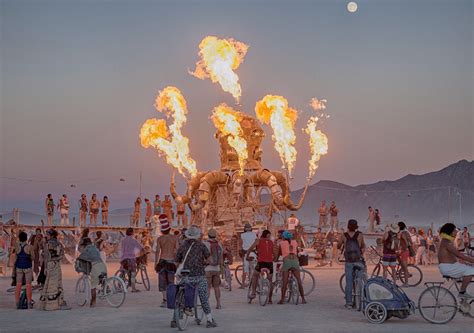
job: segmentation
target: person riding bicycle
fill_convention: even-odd
[[[136,287],[137,258],[142,254],[143,248],[141,244],[133,237],[134,232],[133,228],[128,228],[126,231],[126,237],[122,241],[122,247],[121,266],[126,270],[129,275],[132,289],[132,292],[140,292]]]
[[[241,241],[241,248],[239,254],[243,260],[243,266],[242,285],[239,287],[242,289],[246,288],[245,283],[247,276],[250,272],[250,264],[249,260],[246,260],[246,254],[248,250],[255,241],[257,239],[257,235],[252,231],[252,227],[250,223],[246,223],[244,226],[244,232],[240,235]],[[254,254],[248,258],[252,257],[255,258],[255,254]]]
[[[300,268],[298,256],[297,257],[298,246],[297,242],[293,238],[293,234],[290,232],[285,230],[282,235],[283,240],[279,242],[278,251],[277,255],[274,257],[278,257],[281,255],[283,258],[283,266],[281,267],[282,275],[282,289],[281,298],[278,304],[283,304],[285,298],[289,277],[290,270],[296,279],[298,284],[298,288],[301,296],[302,304],[306,304],[302,282],[300,274]]]
[[[466,290],[474,275],[474,267],[464,264],[458,262],[458,258],[467,262],[474,263],[474,258],[461,253],[456,249],[453,242],[459,232],[455,225],[451,223],[446,223],[441,227],[440,232],[441,241],[438,253],[439,267],[438,265],[440,271],[443,276],[448,276],[455,279],[462,279],[461,286],[459,292],[459,297],[463,299],[473,299],[474,295],[470,295]]]
[[[364,237],[361,232],[357,231],[358,227],[358,222],[351,218],[348,222],[347,227],[348,231],[343,234],[338,243],[338,247],[340,250],[344,245],[345,269],[345,277],[346,281],[345,292],[345,306],[348,310],[353,308],[352,294],[353,290],[353,272],[354,268],[365,269],[365,264],[363,260],[363,253],[365,249]]]
[[[92,242],[90,238],[83,238],[83,248],[77,260],[85,262],[90,263],[90,272],[84,272],[90,276],[91,286],[91,298],[90,307],[94,307],[96,303],[96,288],[98,287],[100,280],[100,276],[107,276],[107,268],[104,262],[102,261],[99,250],[97,248]]]
[[[256,240],[248,250],[246,256],[250,255],[256,248],[257,252],[257,263],[254,274],[251,278],[252,287],[252,291],[249,297],[252,299],[256,297],[256,291],[257,283],[259,275],[264,268],[269,271],[268,279],[270,283],[270,291],[269,293],[268,304],[272,304],[272,295],[273,287],[271,281],[272,281],[274,254],[274,244],[271,239],[271,232],[268,230],[264,230],[260,238]]]

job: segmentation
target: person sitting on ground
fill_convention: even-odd
[[[92,242],[90,238],[83,238],[83,244],[84,246],[81,253],[77,259],[91,264],[91,268],[89,273],[91,285],[91,296],[90,307],[95,307],[96,301],[96,290],[99,284],[100,280],[100,276],[107,276],[107,268],[104,262],[102,261],[100,253],[96,246]]]
[[[396,274],[397,258],[397,254],[399,250],[399,243],[398,234],[400,230],[397,224],[391,224],[384,234],[383,237],[383,256],[382,258],[383,276],[387,280],[388,271],[389,267],[391,269],[391,273],[393,283],[396,283]]]
[[[21,308],[20,307],[20,296],[22,288],[23,281],[25,281],[28,304],[29,309],[33,308],[32,291],[32,284],[33,275],[32,269],[35,256],[32,246],[27,243],[28,237],[26,233],[22,231],[19,234],[19,242],[14,249],[16,256],[15,268],[16,280],[15,300],[17,309]]]
[[[126,237],[122,241],[122,249],[121,266],[128,272],[130,284],[131,284],[132,292],[140,292],[136,287],[136,279],[137,263],[136,259],[142,254],[143,250],[142,246],[133,236],[134,232],[133,228],[128,228],[126,231]]]
[[[254,242],[247,252],[247,254],[252,253],[256,248],[258,257],[257,258],[257,264],[254,273],[252,277],[252,292],[250,296],[252,299],[256,297],[256,291],[257,283],[259,275],[264,268],[268,270],[269,274],[268,279],[270,283],[270,289],[268,301],[268,304],[272,304],[272,294],[273,288],[272,281],[274,254],[274,244],[271,238],[271,232],[268,230],[263,230],[261,237]]]
[[[205,272],[208,285],[208,293],[210,297],[211,287],[214,289],[215,296],[217,305],[216,304],[216,309],[222,309],[221,300],[220,285],[221,281],[220,278],[220,274],[221,268],[223,264],[223,247],[221,243],[217,240],[217,233],[215,229],[210,229],[208,232],[208,241],[205,241],[204,243],[210,252],[210,256],[208,259],[208,264],[205,268]]]
[[[348,309],[352,309],[354,305],[352,300],[353,278],[353,270],[357,267],[362,270],[366,268],[363,259],[363,255],[365,248],[364,238],[361,232],[358,231],[358,224],[356,220],[350,219],[348,222],[347,227],[348,231],[344,233],[338,243],[338,247],[340,250],[344,245],[345,269],[345,277],[346,281],[345,294],[345,307]]]
[[[283,304],[285,298],[286,292],[288,285],[289,276],[290,270],[296,279],[298,284],[298,288],[302,299],[302,304],[306,304],[302,282],[300,274],[300,268],[298,256],[297,257],[298,246],[297,242],[293,238],[292,233],[288,231],[284,231],[282,235],[283,240],[279,242],[278,254],[274,257],[283,256],[283,265],[281,269],[282,273],[282,289],[281,298],[278,304]]]
[[[466,290],[474,275],[474,267],[464,264],[459,263],[458,259],[471,263],[474,263],[474,258],[461,253],[454,247],[454,240],[459,231],[453,223],[446,223],[441,227],[440,232],[441,241],[438,252],[439,268],[440,271],[443,276],[448,276],[455,279],[462,279],[461,286],[459,292],[459,297],[463,299],[473,299],[474,295],[467,294]]]

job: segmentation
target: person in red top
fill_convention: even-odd
[[[274,243],[270,238],[272,233],[268,230],[264,230],[262,233],[260,238],[255,240],[255,241],[247,251],[246,256],[249,261],[249,254],[253,252],[256,248],[257,252],[257,265],[255,269],[254,275],[252,277],[252,292],[250,298],[256,298],[256,289],[258,277],[260,273],[263,268],[267,269],[269,272],[268,278],[270,282],[270,290],[268,303],[272,305],[272,296],[273,286],[271,282],[272,281],[273,267],[273,263],[274,259],[273,255],[274,251]]]

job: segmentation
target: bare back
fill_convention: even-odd
[[[175,258],[178,247],[178,237],[172,234],[168,234],[162,236],[157,239],[157,243],[156,252],[157,258],[167,260],[174,260]]]

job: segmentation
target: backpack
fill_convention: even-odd
[[[360,262],[362,256],[360,247],[358,241],[359,232],[357,231],[352,238],[347,232],[343,234],[346,238],[345,250],[344,254],[346,263],[347,262],[353,263],[356,262]]]
[[[209,266],[217,266],[221,264],[222,250],[217,240],[209,240],[210,248]]]

